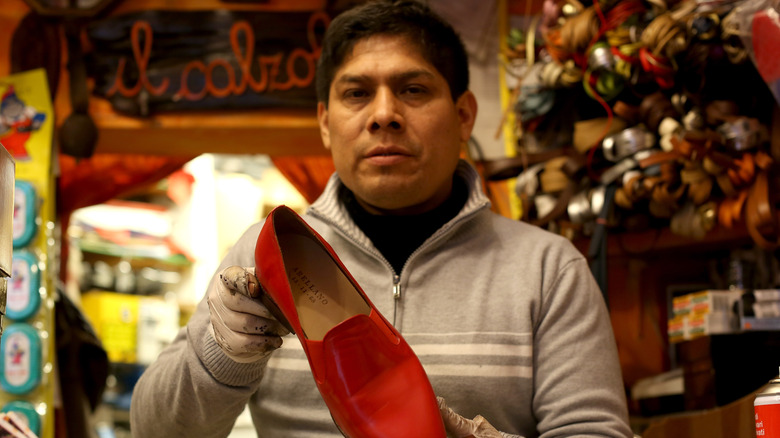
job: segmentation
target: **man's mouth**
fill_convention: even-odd
[[[401,148],[392,146],[386,147],[377,147],[369,151],[367,155],[369,157],[375,157],[398,156],[404,156],[409,155],[406,151]]]
[[[400,163],[401,161],[410,156],[407,152],[400,148],[396,147],[377,147],[370,151],[366,155],[366,159],[374,165],[384,166],[396,164]]]

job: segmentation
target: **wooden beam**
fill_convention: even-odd
[[[310,110],[273,109],[263,110],[221,111],[162,114],[147,118],[132,118],[112,112],[92,112],[96,124],[99,130],[96,153],[122,153],[164,155],[190,155],[206,153],[267,154],[272,156],[325,155],[329,154],[322,145],[314,108]]]
[[[132,12],[151,10],[180,10],[184,11],[207,10],[230,10],[253,11],[280,11],[287,12],[323,10],[327,4],[327,0],[270,0],[254,2],[244,1],[198,0],[125,0],[118,2],[110,11],[110,15],[117,15]]]

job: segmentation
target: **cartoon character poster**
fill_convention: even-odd
[[[45,70],[37,69],[0,78],[0,142],[15,159],[17,167],[17,178],[24,178],[24,173],[33,172],[38,175],[48,174],[52,151],[54,117]]]
[[[38,131],[45,120],[46,114],[37,110],[34,106],[26,104],[17,94],[12,84],[7,89],[0,100],[0,141],[18,161],[26,161],[30,159],[30,154],[28,153],[26,145],[33,132]]]

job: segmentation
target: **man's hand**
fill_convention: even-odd
[[[440,411],[447,433],[453,438],[508,438],[513,437],[522,438],[515,435],[511,435],[500,432],[490,425],[486,419],[478,414],[473,420],[469,420],[456,413],[446,405],[445,400],[441,397],[437,397]]]
[[[207,300],[209,306],[212,332],[217,343],[230,358],[237,362],[247,363],[259,360],[282,345],[281,337],[289,333],[271,314],[258,298],[262,292],[253,268],[245,268],[233,266],[224,269],[208,292]]]

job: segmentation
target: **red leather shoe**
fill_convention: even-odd
[[[317,386],[339,429],[349,438],[407,438],[411,437],[442,438],[446,436],[433,390],[419,360],[400,334],[376,309],[326,241],[289,207],[279,206],[270,213],[259,235],[255,250],[256,274],[263,289],[262,300],[277,319],[298,336],[309,361]]]

